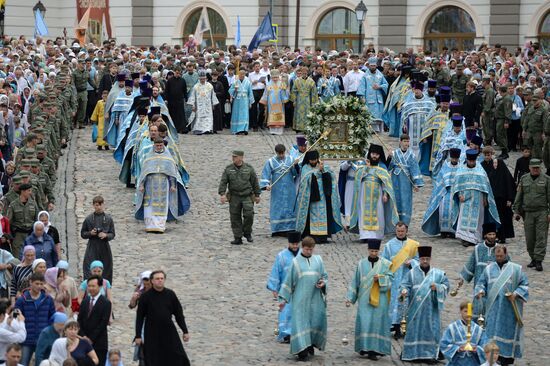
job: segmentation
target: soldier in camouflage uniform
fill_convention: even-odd
[[[542,159],[544,125],[548,112],[537,94],[530,96],[531,101],[527,105],[522,115],[521,122],[523,130],[523,137],[526,145],[531,147],[532,157],[538,159]]]
[[[482,85],[484,89],[484,93],[482,97],[483,108],[482,109],[482,114],[481,112],[484,141],[484,146],[491,146],[495,135],[495,130],[496,128],[494,112],[495,114],[495,92],[491,84],[490,76],[487,75],[483,77]]]
[[[32,186],[29,184],[21,184],[19,188],[19,197],[10,203],[6,215],[10,223],[11,230],[14,237],[12,247],[12,253],[15,258],[20,258],[20,252],[24,241],[31,231],[34,223],[40,210],[32,197]]]
[[[452,92],[452,99],[459,102],[461,105],[463,102],[463,100],[466,93],[466,85],[469,80],[469,77],[463,73],[464,68],[464,64],[458,64],[456,68],[456,73],[451,77],[450,81]]]
[[[495,109],[496,127],[496,132],[497,136],[496,141],[498,145],[501,149],[501,155],[498,157],[502,159],[506,159],[509,157],[508,153],[507,130],[511,121],[512,115],[512,105],[513,103],[512,96],[509,95],[507,91],[507,86],[499,86],[499,98],[497,98]]]
[[[84,128],[84,124],[86,115],[87,97],[87,84],[90,77],[89,72],[85,68],[85,60],[80,59],[76,70],[74,70],[72,75],[74,86],[76,89],[77,106],[76,113],[77,111],[74,127],[77,128]]]

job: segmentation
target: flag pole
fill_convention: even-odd
[[[212,47],[215,47],[213,36],[211,29],[211,26],[209,30],[211,41]]]

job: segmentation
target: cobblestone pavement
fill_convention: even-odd
[[[203,136],[181,136],[179,145],[191,176],[189,192],[192,202],[191,211],[176,223],[169,223],[165,235],[145,234],[143,224],[133,218],[133,191],[125,188],[117,179],[119,168],[109,152],[97,151],[90,138],[90,130],[78,130],[66,166],[68,178],[66,182],[67,228],[71,265],[79,274],[86,242],[79,237],[80,227],[86,215],[92,211],[92,197],[100,193],[106,198],[106,211],[114,217],[117,238],[111,242],[114,259],[114,310],[116,319],[110,328],[110,346],[122,349],[125,363],[131,365],[134,313],[126,307],[138,274],[145,269],[163,268],[168,272],[167,286],[176,291],[183,305],[191,337],[186,349],[194,365],[273,365],[294,364],[294,358],[288,354],[289,346],[275,343],[273,334],[277,312],[276,303],[264,286],[276,253],[286,246],[286,239],[271,238],[269,224],[269,193],[262,194],[262,202],[255,207],[254,243],[232,247],[228,207],[219,203],[217,188],[222,169],[230,162],[230,152],[237,148],[245,151],[245,160],[253,165],[259,175],[266,159],[272,155],[275,144],[282,143],[289,147],[295,135],[273,136],[262,133],[252,133],[248,136],[233,136],[226,134]],[[367,254],[366,246],[358,243],[356,235],[339,234],[331,244],[316,246],[316,253],[323,256],[329,276],[328,295],[328,348],[314,357],[311,365],[357,365],[369,363],[353,352],[353,345],[343,346],[341,340],[345,336],[352,339],[355,310],[345,309],[344,298],[347,287],[358,260]],[[550,325],[545,319],[550,309],[546,272],[538,273],[526,268],[530,283],[530,299],[525,312],[525,357],[518,365],[549,365]],[[414,198],[414,213],[410,237],[434,246],[434,265],[445,270],[454,286],[459,271],[472,249],[464,249],[458,241],[428,237],[419,230],[432,185],[428,183]],[[472,292],[471,285],[463,288],[457,297],[447,299],[442,322],[445,326],[458,317],[458,304]],[[509,246],[513,260],[525,265],[529,259],[525,250],[522,226],[516,224],[516,237]],[[400,342],[395,342],[393,355],[377,361],[378,365],[399,365]],[[337,162],[329,162],[334,170]],[[394,147],[397,140],[388,140]],[[516,163],[514,155],[509,164]]]

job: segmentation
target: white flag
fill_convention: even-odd
[[[202,9],[201,15],[197,24],[197,25],[194,36],[198,45],[202,44],[203,37],[203,33],[210,30],[211,29],[208,16],[207,9],[208,8],[204,7]]]

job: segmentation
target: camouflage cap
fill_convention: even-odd
[[[29,159],[30,163],[30,166],[33,167],[39,167],[40,165],[40,160],[36,158],[31,158],[33,159]]]
[[[20,165],[23,166],[30,166],[31,164],[31,160],[33,159],[28,158],[24,158],[20,160]]]
[[[38,144],[36,147],[36,151],[39,152],[46,152],[47,150],[45,145],[43,144]]]
[[[12,183],[17,184],[21,184],[23,179],[23,177],[19,174],[17,175],[15,175],[12,180]]]
[[[25,171],[23,170],[19,172],[19,175],[21,178],[22,179],[31,177],[31,173],[29,171]]]

